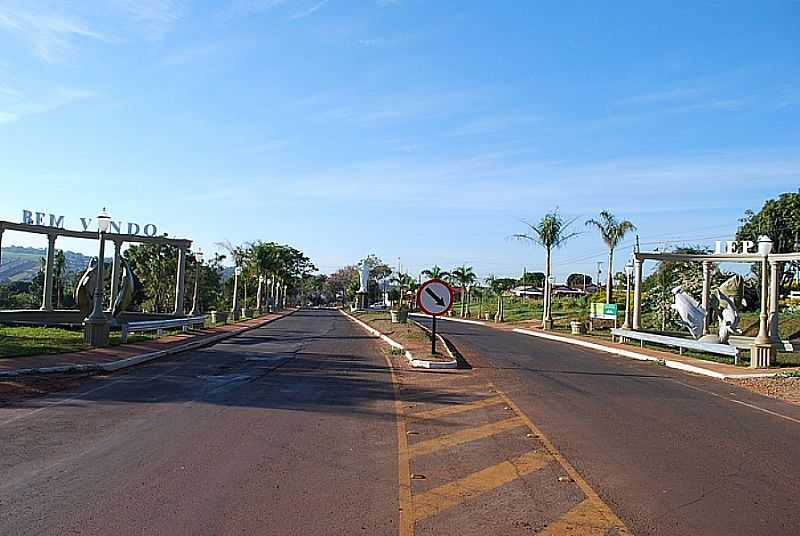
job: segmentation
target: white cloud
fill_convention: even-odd
[[[293,19],[299,19],[307,17],[311,15],[315,12],[322,8],[324,5],[328,3],[328,0],[321,0],[321,1],[313,5],[306,9],[295,14],[290,17]]]
[[[186,8],[183,1],[179,0],[112,0],[115,6],[141,26],[143,34],[148,40],[160,40],[183,15]]]
[[[0,124],[13,122],[27,116],[45,113],[57,110],[75,102],[93,97],[97,95],[92,91],[80,89],[61,88],[48,95],[38,98],[23,98],[18,91],[4,98],[0,98]]]
[[[57,14],[49,12],[38,12],[21,9],[7,5],[0,7],[0,27],[18,35],[29,41],[37,55],[42,59],[49,62],[56,62],[61,60],[71,47],[73,41],[78,39],[95,40],[110,42],[115,39],[91,28],[87,22],[75,16]]]

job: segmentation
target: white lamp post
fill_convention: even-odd
[[[96,269],[95,289],[93,299],[93,308],[91,313],[84,321],[84,338],[86,343],[94,347],[103,347],[109,345],[109,327],[108,320],[103,311],[104,267],[104,249],[105,233],[107,232],[111,219],[104,208],[97,217],[99,244],[99,251]]]
[[[634,265],[631,257],[625,265],[626,283],[626,293],[625,314],[625,318],[623,326],[624,329],[630,329],[630,299],[631,281],[631,277],[633,273]]]
[[[761,302],[759,318],[759,332],[751,349],[751,367],[765,367],[769,366],[775,351],[770,341],[768,333],[768,313],[767,315],[769,289],[768,284],[768,259],[773,247],[773,242],[767,235],[761,235],[758,240],[758,252],[761,257]]]
[[[240,312],[239,310],[238,287],[239,275],[240,277],[242,270],[240,266],[236,266],[234,272],[235,277],[234,280],[232,307],[231,312],[234,320],[238,320]]]
[[[199,311],[198,303],[199,295],[199,286],[200,268],[202,264],[203,260],[203,254],[202,250],[198,249],[194,256],[196,261],[196,274],[194,286],[192,306],[190,313],[190,316],[195,316]]]

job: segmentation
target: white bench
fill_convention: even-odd
[[[205,326],[206,319],[206,315],[162,320],[132,322],[126,323],[121,325],[121,339],[123,343],[127,342],[129,334],[135,332],[156,331],[159,336],[163,335],[163,331],[166,329],[182,328],[182,331],[187,331],[190,327],[199,325],[201,327]]]
[[[631,330],[620,328],[611,329],[611,335],[624,339],[639,340],[642,348],[645,342],[649,342],[678,348],[681,355],[684,349],[689,349],[713,354],[730,356],[734,358],[734,361],[737,365],[739,361],[739,350],[737,347],[725,344],[703,342],[691,339]]]

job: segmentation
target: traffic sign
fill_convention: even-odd
[[[431,279],[422,284],[419,288],[417,294],[417,303],[422,310],[426,313],[433,316],[442,315],[448,312],[452,306],[454,295],[453,288],[444,281],[437,279]]]

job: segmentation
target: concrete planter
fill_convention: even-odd
[[[571,333],[574,335],[580,335],[585,334],[586,331],[584,322],[574,321],[570,321]]]
[[[211,322],[214,324],[218,323],[223,323],[227,322],[228,316],[228,312],[224,311],[219,311],[212,310],[210,313]]]
[[[406,323],[408,319],[408,310],[402,310],[397,311],[391,310],[391,323]]]

